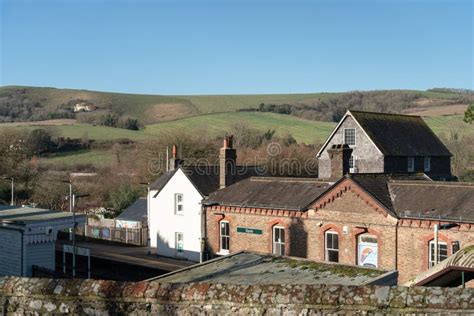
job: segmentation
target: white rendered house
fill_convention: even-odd
[[[236,151],[232,146],[232,136],[224,139],[224,147],[220,149],[219,166],[186,166],[176,156],[176,146],[173,147],[173,157],[170,161],[171,170],[166,173],[158,179],[150,186],[149,201],[149,223],[150,243],[151,247],[156,248],[157,254],[168,257],[176,257],[198,262],[203,260],[202,248],[204,250],[205,229],[204,225],[205,221],[201,202],[212,192],[255,174],[257,169],[250,167],[236,167]]]

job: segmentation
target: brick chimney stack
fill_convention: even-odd
[[[233,148],[233,135],[225,137],[224,141],[223,146],[220,150],[219,161],[219,179],[220,189],[227,187],[235,182],[236,174],[236,157],[237,159],[236,149]]]
[[[330,180],[338,180],[345,175],[349,173],[349,161],[352,153],[352,149],[346,144],[335,144],[328,150],[331,166],[331,175]]]
[[[174,144],[173,143],[172,150],[172,155],[170,159],[169,160],[169,171],[177,169],[183,162],[183,160],[182,160],[177,157],[178,156],[177,151],[177,146]]]

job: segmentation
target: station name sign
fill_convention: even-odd
[[[258,229],[250,228],[241,227],[237,227],[237,232],[239,233],[243,233],[254,234],[261,235],[262,234],[262,230]]]

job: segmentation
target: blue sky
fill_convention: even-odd
[[[64,0],[60,1],[24,0],[0,0],[1,18],[1,62],[0,85],[32,85],[135,93],[170,94],[287,93],[387,89],[425,89],[433,87],[473,88],[473,1],[289,1],[234,1],[230,0],[210,1],[124,1]]]

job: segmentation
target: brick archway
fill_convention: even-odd
[[[379,231],[372,228],[356,228],[355,227],[350,235],[353,243],[353,248],[355,256],[354,260],[354,264],[358,266],[358,250],[359,240],[360,236],[365,234],[375,236],[377,240],[377,268],[381,268],[382,263],[381,259],[381,255],[383,250],[383,240],[382,235]]]
[[[330,223],[323,225],[321,228],[319,237],[322,242],[322,246],[320,252],[321,260],[325,261],[326,259],[326,244],[325,235],[327,231],[334,231],[338,234],[339,238],[338,237],[339,245],[339,249],[343,249],[342,245],[344,244],[343,239],[343,233],[342,229],[338,226],[334,224]]]

